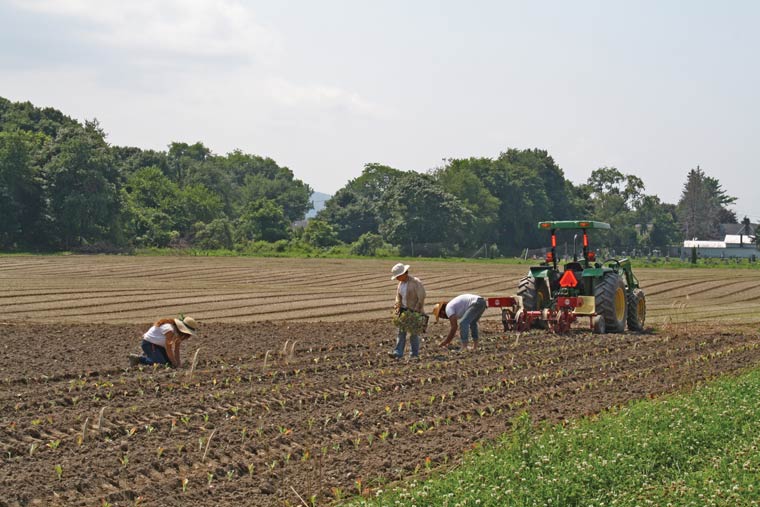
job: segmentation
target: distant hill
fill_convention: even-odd
[[[319,211],[324,208],[325,202],[332,197],[331,195],[319,192],[313,192],[311,196],[311,201],[314,205],[314,209],[310,210],[306,215],[306,218],[314,218]]]

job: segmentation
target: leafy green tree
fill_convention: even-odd
[[[224,157],[212,157],[201,164],[192,165],[188,169],[186,180],[186,185],[191,186],[202,185],[221,200],[223,207],[223,212],[229,217],[237,216],[244,205],[242,198],[241,186],[235,181],[234,176]]]
[[[572,205],[571,198],[563,172],[546,150],[536,149],[510,149],[500,154],[498,160],[509,163],[512,168],[519,168],[523,172],[529,172],[539,178],[543,183],[543,192],[546,196],[547,207],[542,213],[543,218],[538,220],[552,219],[557,220],[575,216],[575,210]]]
[[[193,244],[199,248],[212,250],[219,249],[231,249],[233,246],[233,235],[231,223],[227,218],[217,218],[207,224],[200,222],[196,223],[194,227],[195,231],[194,233]]]
[[[127,147],[111,146],[110,148],[114,161],[121,176],[125,182],[130,176],[140,169],[148,167],[158,167],[164,175],[169,174],[168,160],[166,152],[160,152],[153,150],[145,150],[135,147]]]
[[[689,171],[677,208],[678,218],[685,238],[714,239],[720,239],[720,220],[726,216],[725,206],[732,204],[737,198],[728,196],[717,179],[708,176],[698,167]]]
[[[192,224],[199,222],[210,223],[215,220],[220,219],[224,217],[224,205],[220,197],[201,184],[186,185],[177,194],[179,212],[175,214],[175,219],[179,232],[184,236],[190,229]]]
[[[368,232],[361,235],[358,240],[351,245],[350,253],[354,255],[365,256],[369,256],[369,257],[377,255],[379,250],[384,247],[384,242],[381,236],[378,234]]]
[[[205,161],[211,154],[210,150],[200,142],[191,145],[181,142],[172,142],[169,146],[167,157],[168,172],[167,176],[180,187],[184,186],[187,175],[191,168]]]
[[[650,247],[665,246],[679,243],[681,238],[674,205],[661,202],[657,196],[651,195],[645,195],[632,215],[634,226],[638,225],[637,231],[638,247]]]
[[[320,219],[313,219],[309,221],[304,229],[302,237],[303,241],[316,247],[324,248],[336,245],[340,243],[336,232],[330,224]]]
[[[499,210],[501,203],[499,199],[490,193],[485,184],[471,166],[474,163],[480,163],[475,159],[458,160],[454,159],[449,161],[447,166],[435,172],[436,179],[446,191],[457,198],[474,216],[472,227],[465,241],[471,245],[479,245],[488,240],[492,240],[496,235],[494,229],[498,226]]]
[[[327,222],[335,229],[340,240],[347,243],[351,243],[367,232],[377,233],[379,229],[379,215],[376,205],[393,183],[403,175],[402,171],[376,163],[365,164],[362,174],[357,178],[351,180],[330,199],[326,201],[324,209],[318,213],[318,218]]]
[[[445,250],[454,251],[465,238],[467,230],[474,218],[471,212],[462,205],[455,197],[448,193],[429,176],[411,172],[399,178],[385,191],[378,205],[378,209],[381,220],[380,231],[386,241],[400,246],[402,255],[415,254],[414,244],[429,243],[440,243]]]
[[[53,153],[45,167],[47,194],[53,226],[63,247],[68,248],[95,241],[114,241],[121,227],[120,218],[121,208],[119,175],[115,168],[110,150],[104,139],[104,134],[97,121],[85,123],[85,129],[66,127],[59,131],[53,149]]]
[[[647,232],[646,225],[641,226],[641,220],[649,220],[643,210],[637,218],[637,211],[641,206],[645,197],[643,181],[637,176],[624,174],[615,167],[603,167],[593,170],[586,184],[586,189],[589,200],[592,219],[610,223],[613,229],[602,234],[603,242],[609,246],[621,248],[629,248],[637,245],[642,237],[641,231]],[[640,226],[638,232],[635,226],[636,222]],[[648,201],[649,206],[653,205],[653,201]]]
[[[291,170],[285,167],[280,167],[270,158],[266,158],[245,154],[239,151],[235,151],[220,161],[228,170],[232,176],[233,180],[241,189],[240,195],[241,201],[239,207],[244,208],[248,202],[264,199],[272,200],[281,207],[287,219],[291,222],[303,219],[305,215],[313,206],[310,200],[312,190],[307,184],[295,178]]]
[[[235,231],[235,243],[239,244],[244,242],[261,240],[271,242],[289,238],[289,222],[281,206],[272,200],[263,198],[249,203],[237,221]]]
[[[50,138],[56,138],[62,128],[82,128],[79,123],[54,108],[37,108],[29,102],[14,103],[0,97],[0,130],[11,131],[19,130],[34,133],[40,133]]]
[[[366,233],[378,231],[378,221],[375,209],[375,204],[367,198],[362,196],[356,191],[348,187],[343,187],[325,203],[325,207],[317,214],[317,218],[324,221],[332,226],[341,241],[350,243]]]
[[[33,134],[21,131],[0,132],[0,248],[7,249],[16,246],[41,246],[40,237],[36,233],[41,225],[44,206],[42,184],[38,169],[33,160],[34,153],[38,151],[44,140],[44,136],[40,134]]]
[[[180,215],[183,207],[180,198],[180,191],[177,185],[173,182],[157,167],[148,167],[137,170],[127,181],[125,187],[126,221],[130,236],[134,238],[134,242],[139,246],[153,246],[166,247],[172,239],[179,236],[176,224],[176,217]]]

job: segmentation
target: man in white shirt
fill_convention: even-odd
[[[472,294],[463,294],[454,298],[450,301],[444,301],[435,305],[433,312],[437,323],[440,318],[448,318],[450,323],[450,329],[448,335],[439,345],[442,347],[448,347],[456,333],[458,328],[460,331],[461,342],[463,348],[468,348],[469,340],[469,333],[472,332],[473,349],[477,347],[479,336],[478,322],[484,312],[486,306],[486,302],[484,298],[480,296]]]

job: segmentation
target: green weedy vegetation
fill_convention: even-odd
[[[350,505],[375,506],[407,505],[466,506],[671,506],[760,506],[760,376],[759,368],[735,379],[723,379],[698,388],[691,393],[634,403],[624,408],[568,424],[534,429],[525,413],[515,421],[514,430],[499,442],[468,455],[462,467],[447,474],[398,486],[371,499],[355,499]]]

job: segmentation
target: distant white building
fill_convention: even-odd
[[[723,258],[748,258],[754,255],[756,257],[760,256],[760,252],[757,247],[755,241],[755,236],[745,235],[727,234],[723,241],[697,240],[688,240],[684,241],[683,246],[687,252],[696,247],[698,256],[702,257]]]

